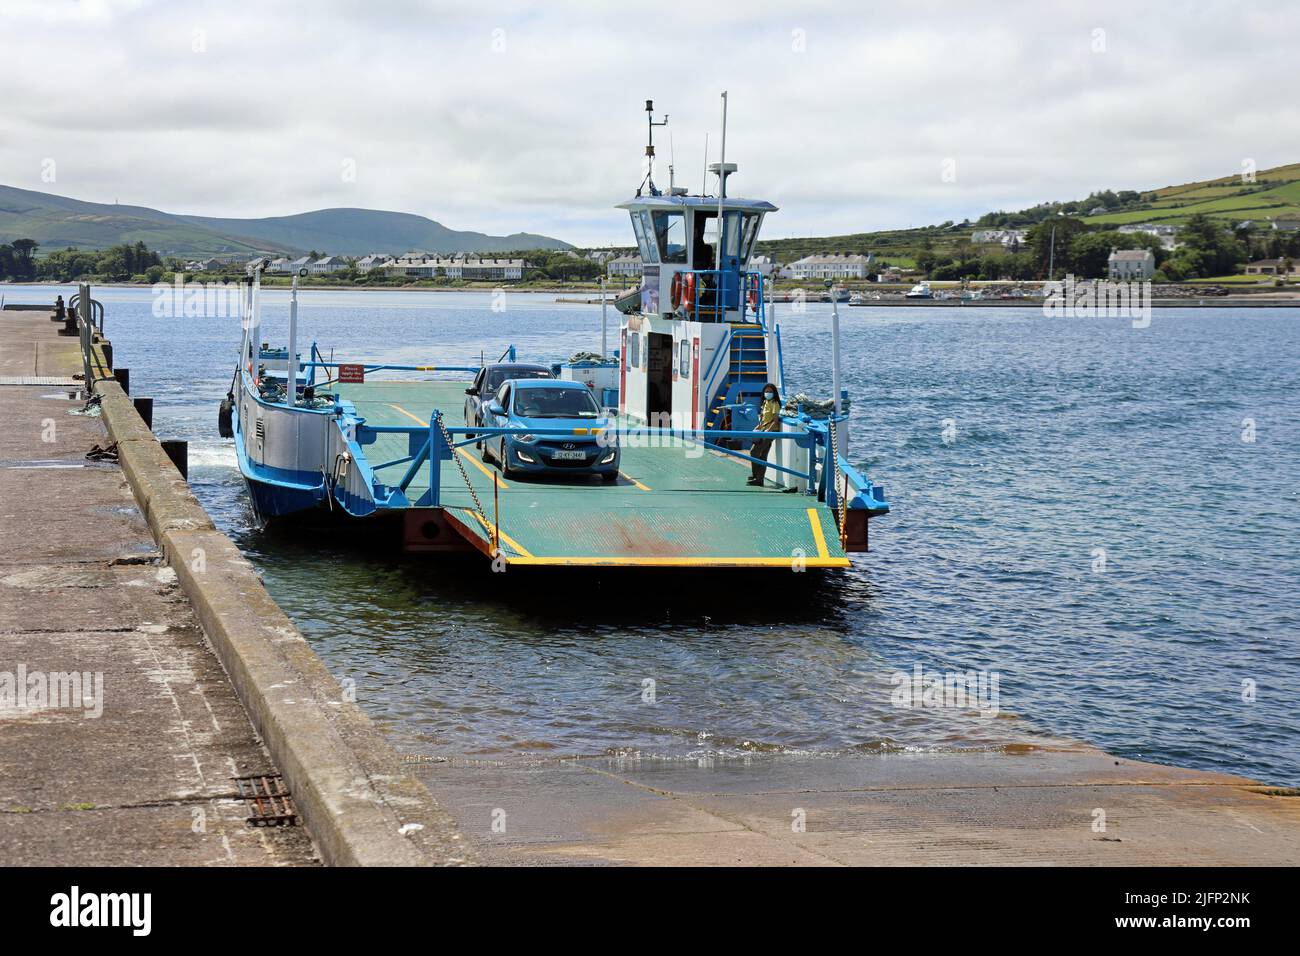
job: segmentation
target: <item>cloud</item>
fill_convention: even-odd
[[[630,242],[623,214],[613,209],[640,181],[646,97],[670,115],[670,126],[656,131],[661,184],[673,158],[679,183],[701,187],[705,133],[717,159],[720,89],[729,89],[728,159],[740,162],[736,191],[769,199],[782,208],[768,223],[768,236],[854,232],[947,220],[1054,199],[1078,198],[1095,188],[1143,188],[1235,172],[1248,156],[1261,168],[1290,162],[1296,109],[1286,98],[1300,13],[1281,3],[1191,3],[1137,6],[1104,0],[1084,7],[1014,1],[978,10],[958,2],[882,6],[847,3],[656,4],[654,8],[604,3],[351,3],[11,2],[0,8],[0,62],[6,63],[6,112],[0,122],[0,182],[86,198],[218,216],[267,216],[333,206],[364,206],[422,213],[455,228],[543,232],[581,243]],[[45,158],[57,159],[57,183],[40,180]]]

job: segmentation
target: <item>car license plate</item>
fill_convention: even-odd
[[[553,455],[554,458],[560,460],[583,460],[586,456],[584,452],[580,450],[556,450]]]

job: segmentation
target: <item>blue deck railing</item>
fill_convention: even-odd
[[[627,439],[675,439],[698,444],[743,461],[762,464],[769,469],[794,476],[807,482],[806,494],[818,494],[819,440],[812,432],[778,432],[711,429],[621,428],[603,429],[598,438],[610,446],[625,444]],[[412,437],[407,455],[371,467],[371,473],[376,474],[383,469],[403,464],[408,466],[395,488],[405,493],[426,464],[429,469],[429,500],[423,503],[436,508],[441,503],[440,470],[435,464],[450,459],[455,450],[479,442],[485,437],[518,434],[558,437],[573,437],[573,428],[560,429],[448,426],[441,424],[442,412],[435,410],[428,425],[366,425],[363,421],[356,425],[356,441],[358,445],[370,444],[376,436],[387,434],[404,434]],[[799,470],[756,458],[739,450],[724,446],[709,438],[753,441],[759,439],[793,441],[797,446],[808,449],[807,469]],[[473,436],[448,444],[443,432],[450,436]]]
[[[753,320],[766,331],[766,308],[763,277],[757,272],[713,269],[709,270],[683,270],[682,275],[694,275],[694,295],[689,307],[692,315],[699,321],[725,321],[726,312],[741,312],[742,320]]]

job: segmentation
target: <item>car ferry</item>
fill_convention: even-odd
[[[567,363],[524,360],[509,346],[494,365],[527,370],[498,382],[486,364],[406,366],[326,359],[315,343],[299,352],[297,277],[293,280],[287,345],[278,349],[261,340],[261,262],[252,268],[244,293],[244,334],[230,391],[220,410],[220,433],[232,439],[255,513],[266,522],[311,512],[393,527],[394,541],[408,552],[480,554],[498,566],[757,568],[845,568],[851,552],[867,550],[869,520],[889,512],[883,490],[847,461],[848,421],[838,377],[838,315],[835,311],[828,352],[831,401],[784,407],[778,432],[758,431],[760,395],[769,382],[786,394],[780,335],[764,279],[748,267],[762,224],[778,207],[767,201],[729,196],[728,181],[738,167],[725,161],[725,93],[723,146],[713,195],[693,195],[671,183],[665,192],[654,183],[653,127],[653,105],[648,101],[647,173],[634,197],[618,205],[627,212],[644,265],[640,287],[617,302],[620,324],[614,354]],[[384,380],[385,371],[424,372],[425,380]],[[771,440],[762,460],[749,455],[757,439]],[[747,481],[756,462],[765,470],[762,482]]]

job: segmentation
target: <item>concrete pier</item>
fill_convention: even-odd
[[[99,403],[88,416],[79,337],[61,336],[48,311],[0,311],[0,625],[0,856],[11,864],[155,865],[456,864],[469,860],[454,827],[421,785],[401,772],[399,760],[264,591],[255,573],[227,538],[216,530],[111,373],[100,342],[94,348],[91,388]],[[282,774],[299,817],[297,827],[253,826],[235,777]],[[86,457],[97,446],[112,453]]]

